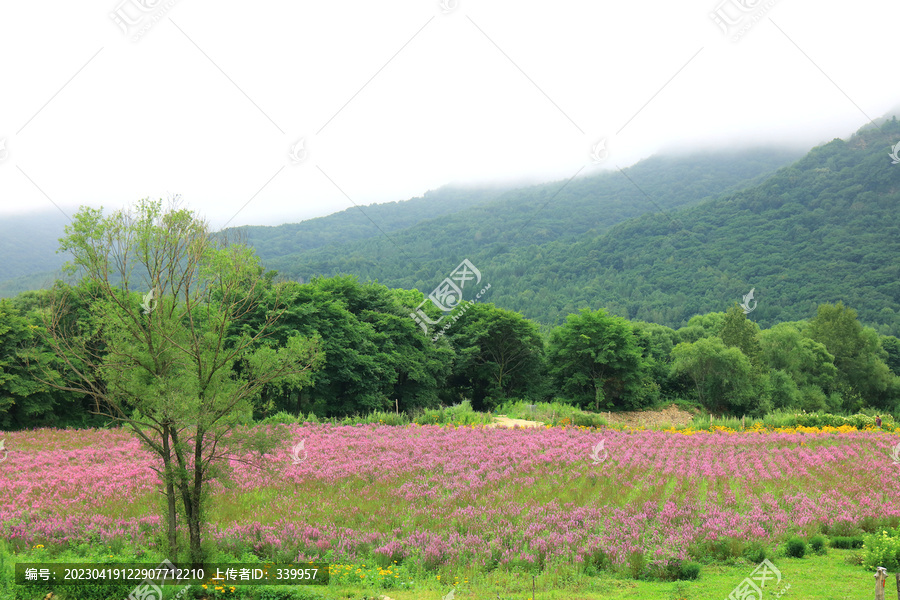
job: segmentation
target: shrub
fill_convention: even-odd
[[[760,563],[769,557],[769,550],[767,546],[761,542],[757,541],[753,541],[744,549],[743,556],[750,562],[756,564]]]
[[[628,564],[627,568],[630,575],[633,579],[639,579],[644,573],[647,562],[644,553],[639,551],[632,551],[628,558]]]
[[[866,566],[872,567],[883,566],[889,571],[896,571],[900,566],[900,536],[897,531],[883,531],[880,533],[867,536],[864,545]]]
[[[279,424],[292,424],[297,423],[298,419],[294,415],[280,410],[279,412],[267,417],[259,422],[260,425]]]
[[[801,539],[796,537],[792,537],[787,542],[785,552],[788,557],[803,558],[806,552],[806,542]]]
[[[816,535],[810,539],[809,545],[814,552],[818,554],[824,554],[827,550],[825,543],[825,538],[820,535]]]
[[[855,549],[862,548],[864,543],[863,539],[858,536],[848,537],[850,536],[836,536],[831,539],[830,545],[834,548],[845,549]]]
[[[681,566],[679,578],[686,580],[695,580],[699,578],[700,571],[701,567],[699,563],[692,561],[681,563]]]

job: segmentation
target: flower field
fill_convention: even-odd
[[[572,428],[494,429],[480,427],[305,424],[290,426],[293,443],[304,440],[305,453],[296,465],[289,447],[264,459],[271,469],[262,471],[234,461],[235,487],[215,483],[209,534],[221,549],[239,554],[249,549],[270,560],[374,561],[384,567],[410,560],[429,569],[456,566],[542,568],[555,563],[579,564],[597,559],[599,549],[609,565],[627,565],[639,555],[648,566],[696,556],[717,539],[758,540],[775,545],[787,534],[846,529],[869,523],[900,522],[900,489],[894,484],[899,468],[889,456],[900,436],[881,432],[829,429],[732,432],[657,431]],[[154,548],[163,530],[152,455],[124,430],[42,430],[6,433],[7,460],[0,464],[0,534],[14,549],[95,543]]]

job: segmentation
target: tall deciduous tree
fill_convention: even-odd
[[[474,304],[467,305],[465,313],[449,332],[448,338],[457,355],[454,365],[452,383],[469,394],[477,410],[493,409],[500,400],[512,397],[534,398],[540,394],[540,383],[543,378],[544,343],[536,325],[526,319],[519,313],[498,308],[490,304]]]
[[[570,315],[565,323],[551,332],[548,360],[550,371],[562,392],[585,406],[591,406],[596,410],[615,407],[635,408],[640,402],[640,385],[643,368],[640,349],[632,327],[626,319],[610,315],[601,309],[594,311],[584,309],[578,314]]]
[[[735,302],[727,311],[718,334],[726,346],[738,348],[755,366],[759,364],[761,350],[759,340],[759,325],[747,319],[743,309]]]
[[[702,338],[694,343],[682,342],[672,350],[672,368],[674,374],[688,377],[694,384],[700,403],[710,410],[729,413],[765,412],[765,407],[750,405],[754,394],[755,382],[751,363],[738,348],[727,347],[719,337]]]
[[[882,347],[877,332],[873,329],[864,327],[859,322],[855,311],[840,303],[834,304],[819,305],[816,317],[812,319],[804,334],[825,345],[829,353],[834,356],[834,364],[838,371],[838,382],[850,400],[845,402],[844,409],[855,410],[866,404],[881,408],[893,409],[900,398],[900,381],[891,371],[885,362],[889,355]]]
[[[202,540],[207,481],[226,475],[227,458],[243,460],[248,450],[267,451],[283,440],[244,428],[265,384],[284,381],[298,387],[306,382],[320,360],[316,341],[293,336],[277,347],[267,337],[284,310],[276,300],[254,330],[233,334],[244,318],[255,312],[268,281],[251,249],[228,243],[210,232],[207,224],[189,211],[173,205],[163,211],[162,203],[145,200],[104,217],[101,210],[82,207],[61,240],[61,248],[74,256],[67,269],[81,278],[78,294],[88,299],[95,320],[88,326],[67,320],[67,296],[55,297],[46,325],[46,342],[77,378],[77,382],[57,387],[93,397],[102,414],[125,423],[160,460],[158,471],[164,484],[167,507],[167,535],[171,553],[178,556],[177,509],[180,503],[188,529],[190,559],[201,564],[205,558]]]

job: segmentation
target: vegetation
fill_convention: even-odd
[[[166,519],[168,550],[173,555],[178,554],[177,506],[180,501],[189,536],[191,562],[201,565],[204,559],[201,536],[207,482],[221,475],[215,467],[245,446],[264,451],[278,443],[274,438],[231,435],[237,426],[250,422],[253,402],[266,384],[300,390],[319,361],[317,343],[294,335],[275,347],[265,338],[282,313],[277,299],[269,300],[265,319],[249,332],[242,320],[257,307],[263,276],[255,257],[245,248],[220,244],[191,212],[173,207],[164,212],[160,203],[143,201],[132,210],[120,210],[105,218],[100,211],[85,208],[78,212],[61,245],[74,259],[66,268],[82,277],[78,288],[71,290],[76,306],[87,305],[89,312],[84,319],[74,320],[68,294],[59,293],[42,313],[44,343],[72,376],[65,381],[48,365],[37,378],[43,385],[92,399],[96,413],[126,424],[160,459],[159,473],[167,501]],[[134,294],[129,287],[136,284],[148,294]]]

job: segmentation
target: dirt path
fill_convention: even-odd
[[[673,404],[665,409],[654,411],[637,411],[629,412],[609,413],[608,420],[612,423],[622,424],[633,427],[642,426],[652,426],[669,424],[677,426],[684,426],[688,425],[692,422],[693,416],[691,413],[681,409],[677,405]]]
[[[495,422],[485,427],[492,428],[496,427],[511,428],[516,427],[525,428],[542,427],[545,423],[519,419],[513,419],[509,418],[505,415],[500,415],[494,418]]]
[[[610,424],[619,424],[631,427],[646,427],[666,425],[683,426],[689,425],[692,421],[693,415],[674,404],[662,410],[600,413],[607,418]],[[505,415],[494,416],[494,423],[486,427],[493,428],[497,427],[508,428],[518,427],[525,428],[544,427],[544,422],[510,418]]]

